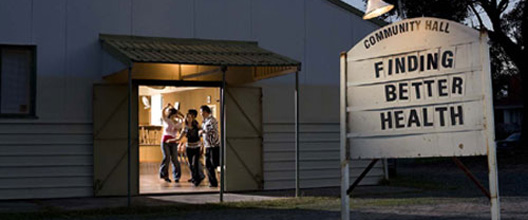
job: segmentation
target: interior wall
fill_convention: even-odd
[[[196,109],[199,113],[200,106],[205,105],[214,105],[216,109],[214,116],[215,118],[219,119],[220,105],[220,92],[219,88],[201,88],[203,89],[192,90],[163,94],[163,106],[166,106],[168,102],[174,105],[175,102],[180,102],[180,108],[181,112],[185,115],[189,109]],[[207,103],[207,96],[211,96],[211,103]],[[198,121],[202,121],[199,115],[198,117]]]
[[[202,88],[194,90],[181,91],[170,93],[162,94],[163,98],[162,103],[165,107],[170,102],[173,106],[175,102],[180,102],[180,109],[184,114],[190,109],[196,109],[199,113],[199,109],[201,105],[214,105],[216,109],[214,117],[219,119],[220,103],[220,92],[219,88]],[[150,116],[151,108],[145,109],[145,105],[142,101],[142,97],[145,96],[140,94],[138,102],[139,126],[146,126],[150,125]],[[211,103],[207,103],[207,96],[211,96]],[[150,95],[146,97],[151,101]]]

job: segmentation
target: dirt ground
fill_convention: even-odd
[[[448,220],[463,219],[473,220],[490,219],[490,208],[488,200],[482,193],[448,157],[439,159],[420,159],[398,160],[396,164],[396,176],[379,186],[360,186],[353,192],[351,200],[351,219],[397,220],[428,219]],[[303,197],[299,199],[291,198],[293,191],[269,191],[249,194],[255,195],[272,196],[280,199],[267,201],[237,202],[219,204],[189,205],[163,203],[147,197],[135,197],[133,208],[112,208],[100,210],[71,211],[52,207],[44,211],[18,213],[6,211],[11,203],[0,203],[0,219],[164,219],[225,220],[250,219],[340,219],[340,210],[339,189],[335,188],[303,189]],[[507,154],[499,154],[499,179],[501,214],[503,219],[528,219],[528,162],[526,154]],[[484,185],[488,184],[486,157],[461,158],[461,160]],[[54,204],[46,201],[34,201],[35,204]],[[80,198],[77,202],[82,203],[87,201]]]
[[[419,219],[443,219],[447,220],[462,219],[476,220],[481,219],[490,219],[490,204],[488,199],[472,181],[456,165],[451,158],[435,158],[431,159],[399,159],[396,164],[396,175],[383,187],[359,187],[352,195],[351,219],[387,219],[396,220]],[[499,193],[502,219],[528,219],[528,154],[521,152],[498,152]],[[486,157],[469,157],[465,158],[459,158],[484,186],[488,188],[488,170]],[[307,191],[305,195],[314,196],[337,196],[339,192],[335,189]],[[339,213],[329,212],[325,217],[320,213],[320,219],[339,219]],[[311,217],[299,215],[299,219]],[[327,208],[326,211],[332,211],[331,207]]]

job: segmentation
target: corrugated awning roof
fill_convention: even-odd
[[[185,64],[207,65],[220,66],[249,66],[260,67],[283,66],[296,66],[300,67],[301,63],[293,59],[260,48],[256,42],[232,41],[195,39],[186,39],[130,36],[101,34],[100,38],[103,48],[126,64],[137,62],[142,63],[162,63]]]

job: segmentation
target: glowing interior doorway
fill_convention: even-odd
[[[188,160],[185,153],[185,138],[183,139],[178,151],[178,159],[181,169],[181,177],[178,183],[175,183],[172,171],[172,164],[169,168],[169,176],[172,181],[171,183],[166,182],[160,178],[159,171],[162,159],[161,138],[163,131],[163,125],[161,121],[161,111],[169,103],[179,108],[180,112],[185,115],[190,108],[199,111],[200,106],[206,105],[211,108],[213,116],[219,120],[220,96],[220,88],[212,87],[186,87],[164,86],[148,86],[140,85],[139,90],[138,110],[139,128],[139,194],[146,194],[180,193],[193,192],[215,192],[219,191],[219,187],[210,187],[206,177],[198,187],[187,181],[191,178]],[[202,154],[201,166],[204,176],[206,176],[204,163]],[[197,120],[201,126],[202,118],[199,114]],[[217,179],[220,179],[218,172]]]

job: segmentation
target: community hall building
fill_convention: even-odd
[[[161,109],[169,103],[179,107],[182,112],[208,104],[217,120],[226,122],[220,129],[225,133],[225,179],[223,189],[227,192],[290,189],[295,188],[295,118],[296,79],[298,79],[299,154],[300,188],[334,187],[340,185],[339,146],[339,53],[349,49],[369,33],[383,25],[380,21],[362,21],[362,12],[338,0],[309,0],[303,1],[259,0],[1,0],[0,5],[0,145],[0,200],[108,196],[175,193],[216,192],[220,188],[193,187],[183,179],[178,183],[163,183],[157,174],[160,161]],[[383,163],[378,163],[361,184],[377,184],[386,174]],[[351,180],[355,180],[371,161],[352,161],[351,166]],[[184,156],[180,158],[183,176],[189,174]]]

